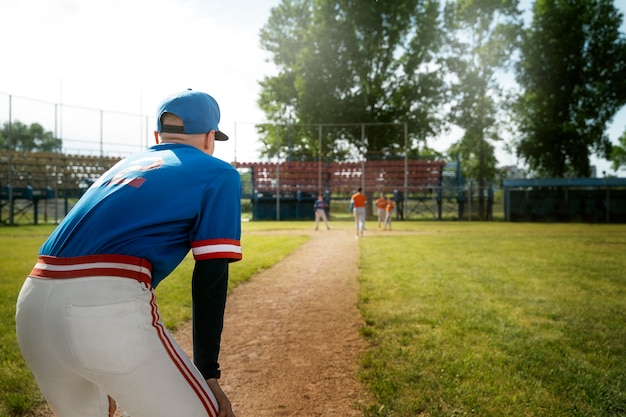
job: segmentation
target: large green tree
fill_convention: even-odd
[[[537,175],[554,177],[575,176],[590,176],[590,153],[607,159],[611,151],[611,144],[607,134],[607,126],[615,114],[626,102],[626,39],[620,31],[623,16],[615,7],[612,0],[538,0],[534,3],[532,24],[525,35],[521,50],[521,58],[518,70],[518,79],[522,92],[516,106],[519,128],[519,136],[516,146],[518,155],[526,161],[530,169]]]
[[[10,124],[6,121],[0,131],[0,149],[10,149],[14,151],[25,153],[33,151],[48,152],[60,151],[62,145],[62,141],[55,138],[53,132],[46,131],[40,123],[34,123],[27,125],[19,121],[15,121]]]
[[[507,94],[501,85],[500,76],[513,66],[512,58],[518,45],[522,26],[517,0],[457,0],[445,4],[445,25],[448,30],[446,54],[450,78],[450,121],[461,128],[464,133],[461,139],[449,149],[448,153],[458,155],[463,162],[463,173],[466,178],[477,182],[479,190],[479,216],[484,216],[486,212],[484,203],[485,191],[496,174],[495,142],[501,139],[502,126],[500,122],[505,116],[502,110],[506,107]]]
[[[261,46],[271,54],[279,73],[263,79],[259,105],[270,121],[283,127],[261,126],[265,155],[274,155],[279,148],[289,148],[286,152],[299,158],[316,157],[320,153],[335,157],[354,151],[368,158],[374,155],[393,155],[404,151],[403,128],[392,124],[407,123],[411,143],[422,141],[438,132],[441,121],[439,115],[443,83],[435,53],[440,45],[439,6],[437,0],[388,0],[384,1],[328,0],[283,0],[271,13],[270,19],[261,32]],[[319,150],[319,124],[335,124],[324,131],[323,149]],[[366,130],[359,126],[347,126],[360,123],[369,125]]]

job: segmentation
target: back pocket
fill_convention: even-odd
[[[144,321],[142,317],[140,301],[130,301],[113,304],[92,306],[68,305],[67,310],[70,342],[77,360],[88,370],[112,374],[127,374],[133,371],[146,357],[147,352]]]

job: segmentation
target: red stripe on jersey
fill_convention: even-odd
[[[242,260],[242,252],[239,240],[231,239],[210,239],[212,240],[207,240],[192,242],[192,252],[195,260],[220,259],[229,259],[235,261]]]

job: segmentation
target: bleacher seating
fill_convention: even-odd
[[[376,160],[360,162],[296,162],[286,161],[279,164],[264,162],[238,163],[238,167],[252,169],[253,188],[263,194],[274,194],[279,186],[281,193],[294,193],[298,191],[312,193],[328,190],[336,194],[350,194],[362,185],[367,191],[391,193],[395,190],[405,190],[405,169],[408,194],[430,193],[441,185],[442,171],[447,162],[436,160],[411,160],[405,161],[401,160]]]
[[[118,162],[119,158],[78,155],[68,155],[56,153],[38,152],[14,152],[9,155],[6,150],[0,152],[0,223],[8,221],[12,223],[18,217],[27,217],[27,213],[32,211],[33,215],[32,219],[36,225],[38,221],[38,201],[58,198],[65,199],[65,212],[67,212],[68,198],[79,198],[88,187],[104,172]]]
[[[0,151],[0,183],[4,189],[9,183],[13,189],[21,189],[31,187],[35,190],[50,188],[75,192],[83,190],[103,173],[119,161],[120,158],[79,155],[68,155],[56,153],[38,152],[30,152],[26,153],[14,152],[9,156],[6,151]]]

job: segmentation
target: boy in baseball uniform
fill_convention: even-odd
[[[37,262],[24,283],[17,302],[16,317],[18,341],[24,357],[49,405],[58,417],[103,417],[114,414],[116,400],[132,417],[162,417],[185,416],[234,417],[230,402],[216,380],[221,376],[218,359],[227,289],[229,263],[242,259],[240,243],[240,181],[238,172],[228,164],[213,157],[215,142],[229,139],[218,128],[220,109],[214,98],[203,92],[187,90],[165,98],[157,110],[156,144],[119,162],[92,185],[41,247]],[[191,250],[195,263],[191,283],[193,319],[194,364],[172,338],[161,321],[154,290],[177,266]]]

